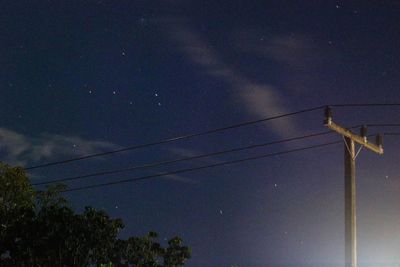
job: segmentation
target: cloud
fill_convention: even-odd
[[[170,19],[165,21],[168,26],[168,31],[171,38],[178,46],[179,49],[194,63],[202,67],[207,74],[213,77],[221,80],[228,84],[232,93],[232,100],[236,102],[239,98],[239,103],[246,109],[248,113],[257,118],[269,117],[288,112],[282,100],[277,88],[269,84],[262,84],[254,82],[249,79],[244,75],[224,62],[218,55],[218,51],[213,48],[201,34],[196,32],[187,26],[184,20],[178,20]],[[271,122],[267,127],[279,136],[286,136],[287,134],[294,133],[295,129],[293,121],[288,119],[284,120]]]
[[[192,157],[199,155],[196,151],[189,149],[177,147],[173,147],[169,149],[169,153],[170,152],[175,155],[177,155],[183,158]]]
[[[179,157],[180,158],[186,158],[195,157],[200,155],[209,154],[200,151],[191,149],[176,147],[171,147],[173,148],[169,148],[169,152]],[[187,162],[201,162],[207,164],[215,164],[223,162],[219,160],[212,156],[208,157],[206,157],[198,159],[195,161],[190,161],[190,160]]]
[[[306,34],[298,33],[284,33],[271,36],[264,36],[255,30],[248,30],[244,29],[233,32],[230,37],[235,47],[237,53],[260,62],[271,64],[280,72],[280,85],[286,92],[290,92],[294,97],[303,97],[307,93],[315,99],[315,92],[322,99],[321,91],[330,89],[332,84],[325,79],[320,79],[326,75],[327,69],[334,73],[335,66],[342,64],[342,56],[337,46],[332,45],[332,42]]]
[[[5,162],[14,165],[26,166],[28,164],[33,164],[37,162],[54,160],[55,158],[81,156],[119,148],[119,146],[109,142],[88,140],[75,136],[69,136],[49,134],[42,134],[38,136],[27,136],[6,128],[0,128],[0,159]]]
[[[320,53],[318,48],[312,44],[307,36],[299,34],[283,34],[270,37],[261,37],[254,38],[260,35],[254,32],[244,31],[238,31],[233,37],[236,47],[239,51],[254,55],[258,57],[273,61],[290,68],[301,69],[308,68],[320,61]]]
[[[12,164],[17,165],[24,165],[24,161],[19,157],[31,148],[31,144],[26,137],[13,131],[4,128],[0,128],[0,152],[3,159],[2,161]]]
[[[303,64],[304,53],[307,47],[305,44],[304,40],[298,38],[294,38],[293,36],[284,35],[282,36],[278,36],[265,43],[264,49],[264,53],[279,62],[283,62],[287,64],[296,65]],[[263,52],[263,50],[260,51]]]
[[[188,184],[196,184],[200,183],[196,180],[192,179],[179,175],[166,175],[168,176],[163,176],[164,179],[171,180],[177,182]]]
[[[185,158],[194,157],[200,155],[206,154],[206,153],[196,150],[178,147],[172,147],[167,150],[174,156],[178,156],[178,158]],[[184,169],[189,168],[189,164],[194,164],[194,166],[202,166],[215,164],[223,162],[222,161],[213,157],[204,157],[206,158],[202,158],[195,160],[197,161],[192,161],[188,160],[185,165],[187,167],[181,167],[178,169]],[[191,184],[197,184],[200,182],[197,180],[195,180],[182,175],[174,175],[176,174],[172,175],[165,176],[165,179],[171,180],[184,183]]]

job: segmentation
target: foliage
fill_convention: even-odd
[[[128,266],[128,264],[132,266],[149,267],[171,267],[182,266],[187,259],[190,258],[190,250],[187,246],[182,246],[182,241],[178,236],[169,240],[167,248],[163,248],[156,240],[158,236],[156,232],[149,232],[145,237],[132,237],[127,240],[118,240],[118,248],[114,258],[114,264],[117,266]],[[124,261],[125,265],[118,265],[118,263],[122,263]]]
[[[16,227],[19,226],[26,225],[26,223],[29,219],[33,207],[34,193],[29,183],[29,181],[22,168],[14,168],[0,162],[0,256],[5,253],[9,253],[8,247],[12,246],[12,244],[18,242],[20,238],[20,234]]]
[[[75,213],[66,199],[60,196],[60,192],[64,187],[60,185],[49,188],[45,191],[34,191],[23,169],[19,168],[14,168],[0,162],[0,266],[44,266],[100,266],[104,267],[119,266],[150,267],[174,267],[183,266],[186,260],[190,258],[190,249],[182,245],[182,241],[178,236],[168,241],[168,247],[164,248],[157,242],[157,234],[152,232],[142,237],[131,237],[126,240],[117,239],[119,231],[125,227],[121,219],[112,219],[103,211],[88,207],[87,206],[82,214]]]

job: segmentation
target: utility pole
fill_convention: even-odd
[[[362,148],[364,147],[372,151],[381,155],[383,154],[382,139],[381,135],[376,135],[376,144],[369,143],[367,137],[367,130],[365,126],[362,126],[360,130],[360,135],[358,135],[345,128],[338,125],[332,121],[332,112],[330,107],[326,107],[324,125],[341,135],[344,140],[344,165],[345,174],[344,172],[345,198],[345,267],[357,267],[357,246],[356,223],[356,189],[355,166],[355,161]],[[356,142],[361,146],[356,153]]]

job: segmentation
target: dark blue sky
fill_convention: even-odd
[[[400,4],[396,1],[217,1],[166,0],[162,1],[3,1],[0,5],[0,119],[0,160],[27,166],[105,151],[229,125],[321,105],[336,103],[392,103],[400,101]],[[193,250],[193,257],[186,266],[273,266],[280,264],[331,266],[343,263],[344,250],[343,147],[339,145],[191,173],[64,194],[78,210],[88,205],[104,209],[113,216],[122,218],[126,225],[121,236],[142,235],[151,230],[159,232],[162,238],[180,235]],[[358,159],[358,211],[359,257],[361,264],[400,263],[399,162],[400,139],[388,136],[385,140],[385,154],[382,158],[364,149]],[[39,169],[30,173],[34,182],[194,155],[323,131],[323,111],[312,112],[210,135],[96,159]],[[100,177],[69,183],[73,187],[192,167],[337,140],[339,136],[331,135],[222,156],[129,173]],[[399,107],[334,108],[334,119],[345,126],[369,123],[400,123]],[[400,132],[396,127],[373,127],[370,132]]]

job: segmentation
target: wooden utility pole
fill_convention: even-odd
[[[356,224],[356,189],[355,166],[355,162],[356,158],[363,147],[381,155],[383,154],[382,139],[381,135],[377,135],[376,140],[376,144],[369,143],[367,137],[367,130],[365,126],[361,127],[360,135],[355,134],[349,130],[336,124],[332,120],[332,112],[330,107],[327,107],[325,111],[325,116],[324,125],[343,136],[344,140],[344,162],[345,178],[344,182],[345,188],[345,267],[357,267],[357,247]],[[359,150],[356,153],[356,144],[357,142],[360,146]]]

